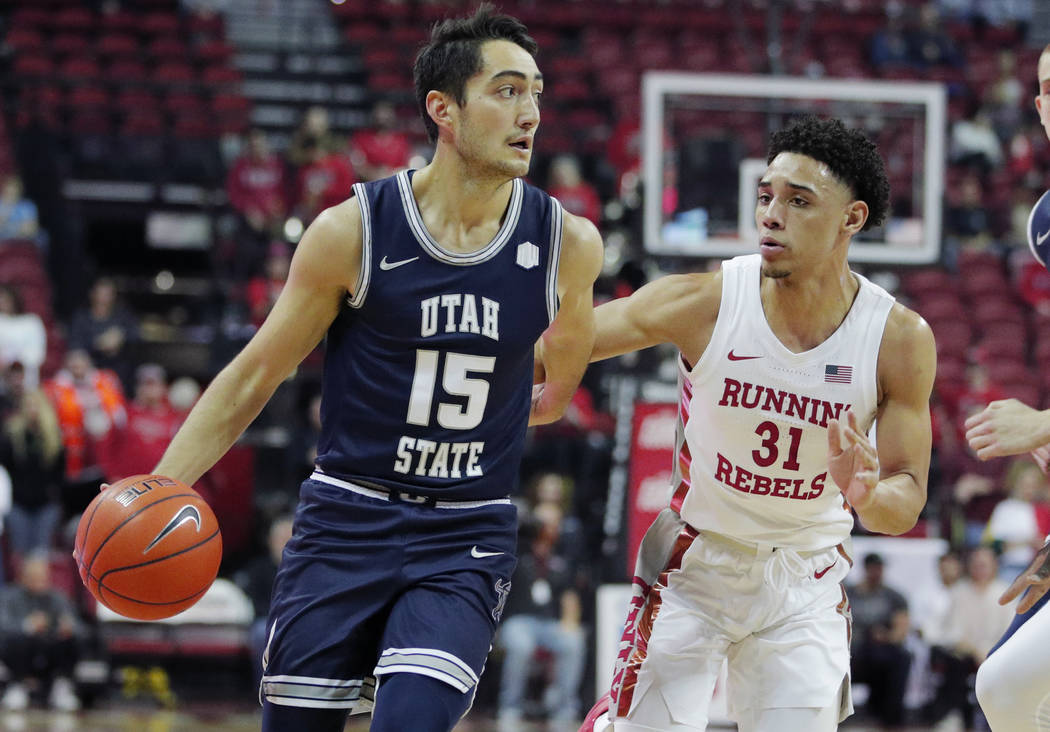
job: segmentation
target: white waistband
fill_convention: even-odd
[[[392,496],[396,496],[398,501],[411,504],[428,504],[429,498],[406,492],[388,491],[370,488],[325,474],[317,469],[310,475],[311,479],[341,488],[362,495],[385,501],[392,501]],[[434,499],[431,505],[436,508],[447,509],[468,509],[492,505],[511,504],[511,500],[507,498],[465,501],[443,500]]]

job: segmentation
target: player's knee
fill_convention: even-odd
[[[415,673],[395,673],[382,677],[377,693],[370,732],[403,732],[408,729],[420,732],[449,732],[468,710],[472,696],[472,690],[465,693],[441,681]]]

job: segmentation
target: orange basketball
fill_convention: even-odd
[[[215,515],[200,495],[180,481],[158,475],[136,475],[118,481],[99,494],[84,511],[78,526],[74,554],[83,583],[98,601],[120,615],[139,620],[154,620],[172,616],[190,607],[202,597],[217,576],[222,554],[221,536]]]

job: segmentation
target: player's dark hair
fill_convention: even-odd
[[[413,70],[415,92],[418,105],[430,142],[437,142],[438,127],[426,110],[426,97],[432,89],[451,95],[461,107],[466,104],[465,87],[468,80],[482,69],[481,45],[490,40],[505,40],[516,44],[533,56],[538,52],[538,45],[521,22],[510,16],[496,12],[492,5],[483,2],[472,17],[447,19],[436,24],[432,29],[429,43],[422,48],[416,58]]]
[[[870,210],[863,231],[882,224],[888,209],[889,199],[889,185],[883,160],[874,143],[860,130],[846,127],[839,119],[822,119],[812,116],[807,116],[772,134],[766,163],[771,163],[779,153],[788,152],[801,154],[826,164],[833,174],[850,188],[856,200],[864,201]]]

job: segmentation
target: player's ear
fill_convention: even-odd
[[[458,107],[445,93],[437,90],[430,90],[426,98],[426,108],[429,115],[438,127],[439,131],[450,132]]]
[[[846,208],[844,218],[844,228],[852,235],[859,233],[863,228],[868,218],[869,212],[868,206],[864,201],[858,200],[853,200]]]

